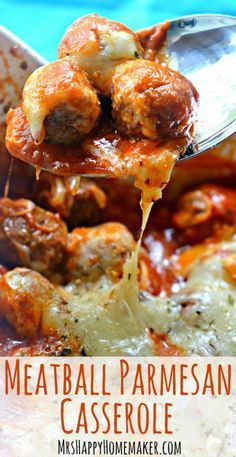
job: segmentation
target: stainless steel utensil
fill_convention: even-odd
[[[236,132],[236,17],[220,15],[197,15],[188,16],[172,20],[167,36],[167,52],[169,56],[169,66],[179,71],[191,80],[200,94],[200,107],[194,144],[180,160],[184,159],[203,152],[213,147]]]

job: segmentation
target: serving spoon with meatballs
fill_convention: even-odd
[[[235,36],[236,21],[234,17],[207,15],[182,18],[135,33],[122,24],[92,14],[79,19],[71,25],[60,42],[58,50],[58,60],[39,68],[29,77],[24,86],[22,102],[16,109],[9,111],[7,118],[6,146],[12,155],[33,165],[62,176],[75,175],[125,177],[132,176],[140,190],[149,185],[149,202],[157,198],[154,189],[163,187],[168,179],[168,171],[174,162],[208,149],[235,132],[235,82],[231,73],[236,54]],[[200,92],[200,109],[198,92]]]

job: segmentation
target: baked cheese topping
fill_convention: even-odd
[[[65,288],[70,297],[69,301],[71,314],[71,326],[68,331],[78,336],[87,355],[155,355],[155,345],[148,335],[148,329],[152,329],[158,334],[167,334],[173,343],[184,349],[186,355],[196,354],[205,356],[216,355],[232,356],[236,354],[236,338],[235,334],[236,320],[236,284],[231,282],[228,274],[224,266],[226,257],[236,253],[236,241],[232,240],[210,248],[193,265],[185,286],[180,292],[168,298],[154,297],[147,293],[140,293],[139,300],[136,299],[135,283],[127,281],[125,285],[121,281],[120,285],[126,288],[125,292],[121,287],[119,299],[123,295],[122,299],[117,300],[117,286],[112,284],[104,277],[87,289],[85,284],[78,288],[74,283],[69,285]],[[57,328],[64,333],[66,329],[63,324],[68,323],[68,316],[58,322],[57,310],[52,308],[50,318],[54,324],[58,324]]]

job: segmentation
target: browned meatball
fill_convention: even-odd
[[[227,232],[230,236],[236,223],[236,190],[225,188],[215,184],[203,184],[196,189],[183,194],[178,201],[176,209],[172,214],[172,222],[174,226],[181,234],[186,243],[196,243],[208,237],[217,236],[219,240],[225,237]]]
[[[104,274],[113,280],[116,280],[122,277],[123,267],[126,259],[134,249],[135,243],[133,236],[124,225],[116,222],[111,222],[99,225],[95,227],[87,228],[76,228],[69,236],[68,250],[69,256],[67,267],[69,280],[79,279],[89,281],[95,281]]]
[[[13,200],[3,197],[0,201],[0,262],[11,267],[22,266],[26,266],[46,274],[56,269],[62,261],[67,241],[67,230],[65,225],[57,214],[53,214],[43,210],[30,201],[25,199]]]
[[[40,180],[35,182],[34,191],[34,201],[41,206],[54,212],[58,212],[63,220],[65,220],[70,227],[74,227],[83,225],[90,226],[99,222],[102,210],[106,206],[107,198],[105,192],[92,180],[84,178],[81,179],[78,189],[74,190],[74,186],[77,178],[73,177],[65,178],[53,175],[45,172],[40,175]]]
[[[26,81],[23,92],[23,110],[29,124],[30,130],[36,144],[40,144],[45,138],[52,143],[58,143],[69,144],[77,141],[93,129],[100,114],[100,104],[95,90],[90,84],[84,71],[71,59],[66,58],[48,64],[35,70]]]
[[[19,336],[24,337],[33,337],[39,330],[42,335],[56,333],[56,326],[50,317],[50,308],[63,312],[66,308],[67,303],[61,295],[59,290],[55,287],[45,278],[37,272],[24,268],[17,268],[0,277],[0,316],[5,316],[12,326],[16,329]]]
[[[116,68],[120,63],[139,58],[142,55],[143,51],[136,34],[126,26],[118,22],[109,20],[96,14],[91,14],[78,19],[70,26],[61,40],[58,51],[59,59],[68,56],[73,56],[81,67],[86,71],[91,82],[103,95],[110,95],[112,77]]]
[[[125,131],[128,135],[142,137],[152,139],[175,138],[180,138],[188,136],[195,120],[198,103],[198,95],[196,90],[190,81],[177,72],[153,62],[144,60],[138,60],[125,63],[117,67],[113,80],[112,91],[113,115],[117,122],[119,129]]]

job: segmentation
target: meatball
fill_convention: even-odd
[[[143,60],[137,60],[124,63],[118,67],[113,78],[112,91],[113,115],[117,122],[118,128],[131,136],[136,136],[151,139],[163,139],[188,137],[196,117],[198,102],[198,94],[192,83],[183,76],[177,72],[162,66],[154,62]]]
[[[95,281],[103,275],[107,275],[111,280],[116,280],[122,277],[123,267],[125,261],[135,247],[135,243],[132,235],[125,226],[119,223],[114,222],[102,224],[96,227],[86,228],[76,228],[69,236],[68,250],[69,252],[69,259],[67,265],[69,280],[73,280],[78,278],[83,280],[84,278],[88,281]]]
[[[39,181],[36,181],[34,187],[34,200],[38,205],[50,210],[51,211],[59,213],[61,217],[70,227],[74,227],[83,225],[88,226],[94,225],[98,223],[101,217],[101,213],[106,205],[107,199],[106,195],[100,187],[93,181],[89,179],[81,178],[79,188],[74,191],[73,186],[76,177],[71,177],[65,178],[57,176],[45,172],[41,173]]]
[[[143,50],[135,33],[119,22],[111,21],[96,14],[92,14],[83,17],[74,22],[68,29],[63,37],[59,46],[58,53],[59,59],[68,56],[74,56],[81,67],[87,72],[92,83],[103,95],[110,95],[111,80],[117,65],[128,60],[133,60],[138,58],[143,55]]]
[[[203,184],[198,188],[182,195],[178,201],[176,210],[172,216],[172,222],[175,228],[181,232],[181,237],[188,243],[197,243],[208,237],[216,236],[220,239],[230,235],[234,232],[234,227],[236,223],[236,190],[226,188],[213,184]]]
[[[36,144],[40,144],[45,139],[53,143],[71,144],[78,141],[82,137],[90,132],[94,127],[100,114],[100,104],[95,90],[89,82],[85,73],[74,60],[65,58],[48,64],[35,70],[27,80],[23,90],[23,110],[29,124],[30,130]]]
[[[0,316],[5,316],[8,321],[16,330],[19,336],[24,337],[31,337],[35,336],[39,330],[42,335],[54,334],[57,330],[57,319],[52,320],[53,314],[53,308],[57,314],[63,314],[67,309],[67,303],[63,297],[63,294],[46,279],[37,272],[24,268],[17,268],[0,277]]]
[[[26,266],[46,274],[56,270],[62,261],[66,247],[67,241],[67,230],[65,225],[61,220],[59,216],[46,211],[38,207],[31,201],[23,199],[13,201],[7,198],[2,198],[0,201],[0,261],[9,267]]]

